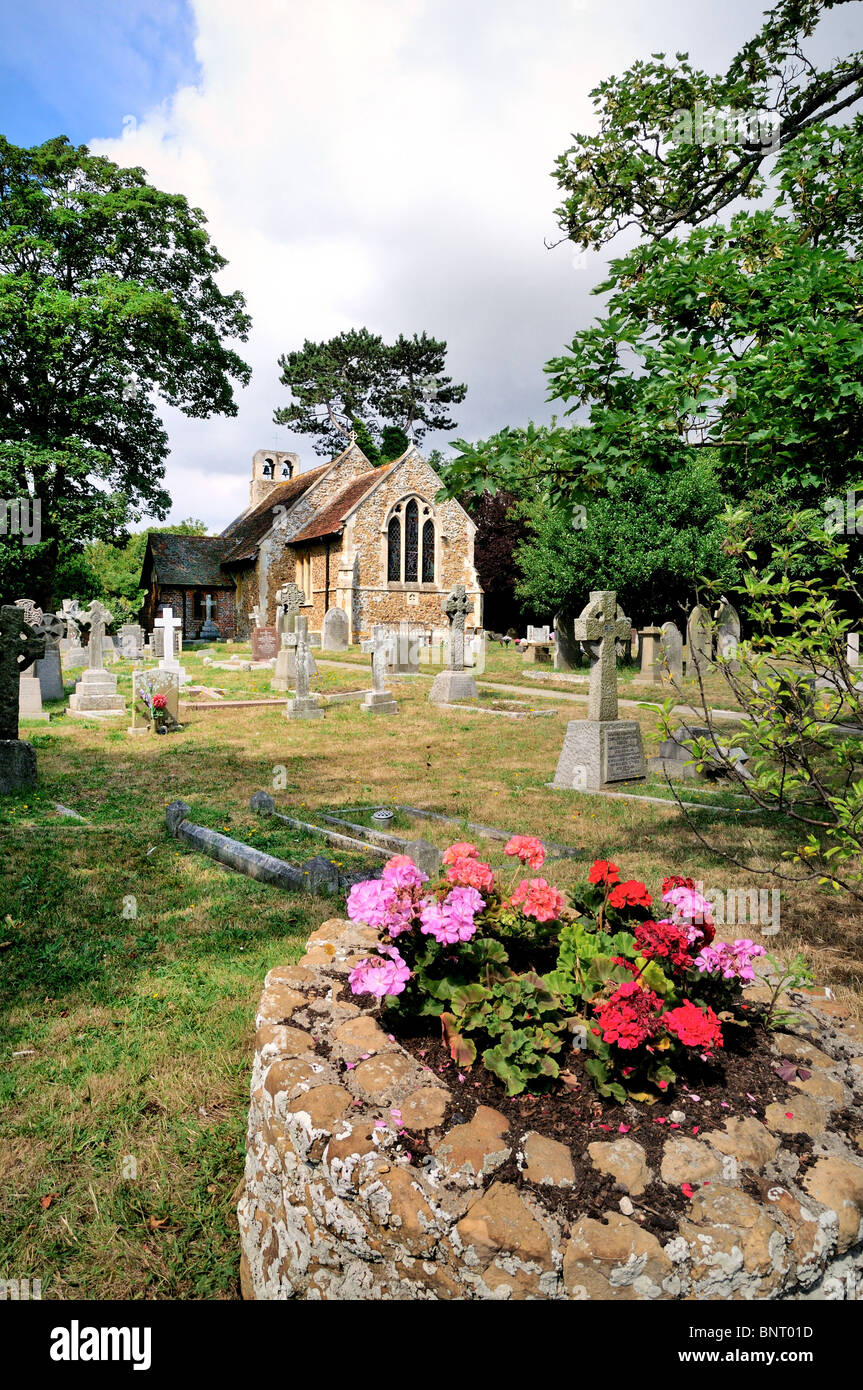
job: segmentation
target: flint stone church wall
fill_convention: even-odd
[[[440,1078],[419,1065],[351,995],[346,974],[378,941],[375,930],[334,918],[311,935],[301,962],[269,971],[258,1011],[244,1190],[239,1205],[242,1292],[247,1299],[329,1299],[786,1300],[860,1297],[863,1292],[863,1127],[831,1128],[831,1115],[860,1106],[863,1081],[863,1040],[859,1028],[832,1000],[815,1001],[803,1011],[815,1044],[790,1035],[773,1043],[779,1056],[803,1048],[812,1071],[789,1115],[784,1104],[768,1107],[764,1122],[736,1117],[701,1135],[668,1135],[659,1174],[646,1168],[644,1149],[628,1137],[589,1146],[593,1164],[618,1180],[614,1200],[640,1195],[651,1181],[697,1188],[675,1231],[660,1239],[613,1205],[601,1220],[585,1216],[570,1223],[556,1209],[555,1192],[573,1181],[570,1149],[541,1135],[528,1134],[515,1156],[525,1182],[519,1185],[496,1176],[513,1155],[506,1117],[482,1105],[468,1123],[446,1123],[451,1094]],[[816,1160],[803,1174],[785,1136],[805,1132],[813,1137]],[[420,1166],[409,1161],[410,1139],[398,1130],[422,1131],[432,1155]],[[727,1155],[735,1155],[737,1180],[727,1180]]]

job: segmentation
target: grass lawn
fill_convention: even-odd
[[[693,830],[676,807],[549,790],[567,720],[583,716],[585,705],[562,702],[553,717],[521,721],[433,708],[423,677],[394,683],[399,716],[367,716],[354,704],[331,706],[320,721],[287,722],[279,706],[187,712],[187,728],[169,737],[127,737],[128,718],[91,724],[61,716],[21,729],[38,749],[40,781],[36,792],[0,799],[0,953],[3,995],[0,1166],[4,1257],[0,1277],[42,1278],[43,1297],[233,1299],[239,1296],[234,1197],[241,1178],[255,1006],[268,968],[297,959],[308,931],[342,910],[342,903],[286,893],[235,874],[167,837],[163,808],[178,796],[190,803],[193,819],[299,862],[325,845],[250,814],[247,803],[254,790],[273,789],[278,809],[302,818],[322,809],[400,802],[561,842],[618,862],[626,877],[643,878],[654,893],[667,872],[687,873],[711,888],[772,886],[727,863],[709,847],[718,843],[769,868],[795,841],[769,818],[746,816],[730,797],[702,797],[719,811],[696,811]],[[852,1002],[863,985],[863,914],[846,901],[806,886],[781,885],[781,930],[767,948],[787,957],[803,945],[822,980]],[[217,671],[188,651],[182,657],[191,679],[235,698],[266,698],[271,673]],[[327,664],[313,684],[320,690],[361,688],[368,683],[368,657],[353,651],[343,671]],[[486,678],[528,685],[517,654],[493,647]],[[563,889],[583,877],[585,862],[563,861],[549,865],[548,877]],[[466,836],[431,821],[414,821],[412,830],[441,845]],[[655,715],[640,710],[646,743],[656,747]],[[54,809],[56,801],[81,813],[86,823],[68,819]],[[500,864],[501,845],[482,841],[483,852]],[[120,687],[129,697],[129,667],[119,663]]]

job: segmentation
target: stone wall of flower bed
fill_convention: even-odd
[[[526,1182],[518,1186],[495,1175],[513,1158],[505,1117],[482,1105],[469,1122],[445,1126],[450,1091],[400,1046],[350,994],[346,973],[375,945],[377,932],[335,919],[311,935],[301,962],[268,973],[258,1013],[244,1192],[239,1204],[242,1288],[246,1299],[762,1299],[839,1298],[863,1295],[863,1127],[849,1134],[831,1127],[831,1115],[862,1099],[863,1033],[833,1000],[808,1000],[797,1033],[773,1043],[783,1057],[800,1055],[811,1070],[792,1111],[774,1104],[761,1120],[739,1117],[697,1136],[669,1134],[658,1172],[648,1170],[644,1150],[630,1137],[590,1145],[591,1161],[616,1178],[615,1202],[601,1219],[566,1220],[556,1212],[555,1190],[572,1182],[572,1154],[561,1142],[527,1135],[515,1157]],[[661,1239],[638,1225],[638,1202],[651,1183],[692,1184],[693,1195],[676,1231]],[[810,1134],[817,1158],[798,1179],[799,1161],[788,1136]],[[421,1166],[411,1161],[408,1130],[424,1134],[430,1154]]]

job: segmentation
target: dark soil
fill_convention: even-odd
[[[658,1178],[664,1144],[672,1132],[695,1137],[723,1127],[726,1118],[750,1116],[762,1121],[768,1104],[779,1100],[792,1112],[799,1093],[774,1072],[777,1059],[769,1052],[769,1037],[757,1006],[752,1006],[749,1028],[726,1027],[726,1048],[711,1061],[692,1064],[685,1084],[679,1082],[652,1105],[629,1101],[623,1105],[600,1097],[584,1069],[584,1053],[575,1050],[566,1055],[566,1068],[577,1080],[577,1090],[556,1081],[510,1098],[499,1080],[478,1062],[469,1070],[459,1069],[451,1059],[434,1020],[419,1020],[410,1032],[396,1013],[382,1021],[419,1063],[447,1084],[454,1097],[444,1119],[444,1128],[468,1122],[481,1104],[504,1114],[511,1127],[506,1140],[514,1155],[494,1173],[495,1178],[538,1193],[546,1207],[554,1207],[570,1225],[585,1216],[598,1218],[605,1210],[617,1208],[624,1191],[612,1177],[597,1173],[586,1150],[590,1143],[612,1141],[624,1135],[640,1145],[656,1178],[639,1198],[632,1197],[635,1219],[661,1239],[675,1230],[691,1199],[681,1188],[669,1187]],[[519,1170],[515,1155],[530,1130],[567,1145],[572,1151],[576,1176],[574,1187],[560,1188],[530,1184]],[[812,1161],[812,1141],[809,1135],[782,1136],[782,1144],[798,1156],[802,1168]],[[404,1143],[416,1163],[430,1152],[422,1134],[404,1131]]]

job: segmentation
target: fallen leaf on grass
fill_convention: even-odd
[[[151,1214],[148,1218],[147,1224],[148,1228],[155,1231],[167,1225],[169,1218],[164,1218],[160,1219]]]
[[[55,1192],[41,1197],[40,1200],[40,1204],[45,1211],[51,1206],[53,1201],[59,1198],[59,1194]]]

